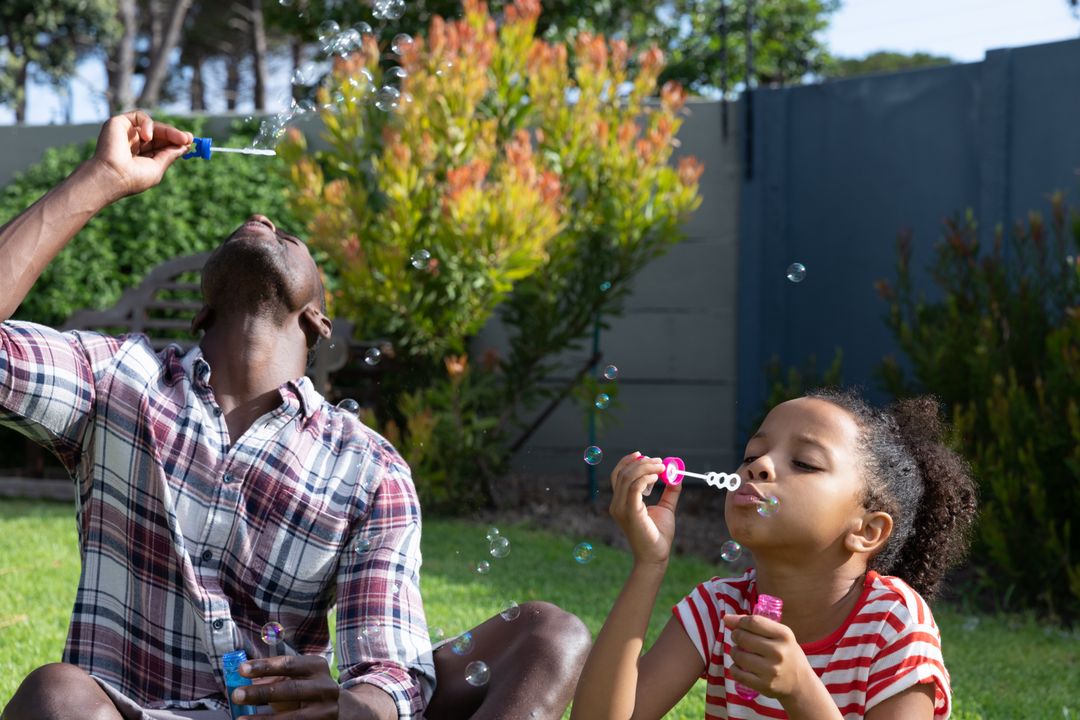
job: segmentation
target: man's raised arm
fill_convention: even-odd
[[[168,167],[186,151],[193,140],[192,134],[152,120],[144,111],[134,111],[110,118],[102,128],[93,157],[81,165],[66,179],[44,195],[26,210],[0,228],[0,322],[10,318],[47,265],[82,227],[101,209],[120,198],[141,192],[157,184]]]

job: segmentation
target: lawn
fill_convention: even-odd
[[[517,525],[498,527],[511,542],[511,554],[500,560],[487,555],[486,526],[465,522],[429,519],[425,521],[423,590],[430,626],[452,634],[472,626],[503,608],[508,601],[549,600],[579,615],[595,633],[599,629],[629,567],[629,556],[622,552],[597,544],[593,560],[583,565],[573,561],[573,546],[590,538],[566,537]],[[957,720],[1080,718],[1080,634],[1045,625],[1030,617],[977,615],[939,606],[934,612],[943,632],[945,657],[953,679]],[[79,571],[72,506],[53,503],[0,500],[0,704],[6,703],[24,675],[39,664],[59,660]],[[673,560],[650,629],[654,636],[666,621],[670,606],[699,581],[716,573],[708,564],[692,557]],[[697,720],[703,716],[703,686],[699,685],[667,717]],[[483,558],[491,563],[490,573],[479,576],[472,568]]]

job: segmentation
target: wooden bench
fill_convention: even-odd
[[[190,331],[191,320],[202,305],[200,283],[201,270],[210,252],[201,252],[167,261],[153,268],[138,285],[125,291],[113,307],[103,310],[81,310],[74,313],[61,325],[61,330],[95,330],[112,334],[141,333],[147,336],[155,349],[159,351],[171,344],[178,344],[186,351],[198,343]],[[365,377],[366,382],[357,399],[362,407],[370,407],[376,403],[379,377],[393,367],[393,345],[387,340],[357,341],[352,339],[354,323],[340,319],[333,322],[332,337],[316,345],[312,363],[307,372],[317,390],[333,403],[347,394],[332,384],[332,374],[348,367]],[[32,478],[57,475],[57,466],[47,470],[45,452],[31,441],[26,440],[25,460],[19,474]],[[374,365],[362,361],[370,348],[378,348],[382,359]],[[0,487],[0,497],[6,494]]]

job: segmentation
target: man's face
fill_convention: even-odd
[[[272,313],[277,319],[299,310],[310,303],[320,304],[322,288],[317,268],[305,244],[295,236],[279,230],[267,217],[255,214],[234,231],[212,254],[203,267],[202,288],[205,305],[219,312]]]

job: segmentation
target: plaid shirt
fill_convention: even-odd
[[[391,445],[348,413],[329,405],[305,377],[279,387],[282,402],[232,443],[209,382],[211,370],[198,347],[185,354],[175,345],[157,354],[143,335],[116,338],[89,332],[61,332],[27,322],[0,324],[0,423],[17,429],[56,454],[77,481],[77,517],[82,569],[64,657],[148,708],[226,708],[221,655],[242,647],[250,657],[286,654],[319,654],[333,661],[327,616],[335,602],[339,680],[343,688],[367,682],[392,694],[401,718],[419,718],[434,686],[434,668],[419,587],[421,517],[409,469]],[[270,621],[285,628],[281,646],[262,642],[261,628]]]

